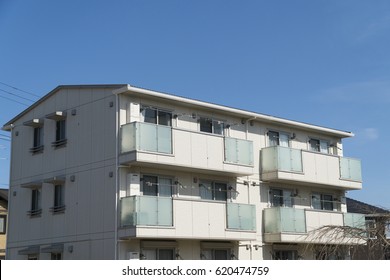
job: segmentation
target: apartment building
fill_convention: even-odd
[[[346,213],[345,191],[362,189],[360,160],[343,156],[342,138],[354,136],[351,133],[228,107],[122,84],[118,85],[81,85],[59,86],[3,126],[12,136],[9,221],[8,225],[7,258],[12,259],[225,259],[313,259],[318,258],[314,244],[321,246],[344,245],[347,250],[354,240],[316,235],[315,230],[325,225],[357,225],[363,215]]]
[[[5,258],[6,246],[7,226],[8,204],[8,189],[5,189],[1,188],[0,191],[0,260],[4,260]]]

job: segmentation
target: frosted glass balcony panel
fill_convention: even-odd
[[[303,209],[298,209],[285,207],[275,207],[273,208],[269,208],[264,210],[265,227],[265,233],[305,233],[306,231],[305,213]]]
[[[126,197],[121,199],[121,226],[134,226],[138,225],[155,226],[172,226],[172,199],[165,197],[143,196],[134,196],[132,197]]]
[[[354,213],[344,213],[344,226],[348,226],[354,228],[356,228],[365,229],[366,227],[365,215],[364,214]]]
[[[341,157],[340,160],[340,179],[349,180],[360,182],[362,181],[361,168],[361,162],[359,159],[355,159],[351,158]]]
[[[136,123],[130,123],[123,125],[121,128],[121,152],[127,152],[131,151],[136,150]]]
[[[120,215],[121,221],[121,225],[124,226],[131,226],[135,225],[136,217],[136,207],[135,209],[136,204],[135,201],[136,197],[125,197],[120,200],[121,213],[121,217]]]
[[[253,142],[251,141],[240,139],[225,137],[225,161],[228,162],[239,164],[248,165],[253,165]]]
[[[254,205],[247,204],[227,203],[227,229],[248,230],[252,230],[252,231],[256,229],[256,209]]]
[[[157,152],[158,150],[157,125],[146,123],[137,123],[137,144],[139,150]]]
[[[121,127],[121,152],[127,152],[136,150],[170,154],[172,154],[172,132],[170,126],[159,125],[147,123],[136,122],[132,123],[126,124]]]
[[[262,168],[263,172],[276,171],[277,169],[278,158],[277,157],[277,147],[275,146],[273,147],[269,147],[261,150],[261,158]]]
[[[264,148],[261,152],[261,156],[262,168],[263,172],[276,171],[299,172],[303,172],[302,161],[302,154],[301,150],[294,149],[286,147],[278,146],[274,146],[272,147]]]

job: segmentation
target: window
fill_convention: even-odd
[[[313,194],[312,197],[312,206],[314,209],[323,210],[333,211],[334,209],[334,205],[333,196],[328,194]]]
[[[309,148],[311,151],[325,153],[329,153],[329,143],[326,141],[315,139],[310,139],[309,142]]]
[[[278,146],[289,147],[289,138],[290,138],[289,134],[280,132],[270,131],[268,132],[269,146]]]
[[[37,254],[30,254],[27,256],[27,260],[39,260],[39,255]]]
[[[230,249],[203,249],[201,253],[201,259],[204,260],[229,260],[231,259],[230,254]]]
[[[271,189],[270,193],[270,197],[271,203],[273,207],[292,207],[293,205],[293,195],[291,190],[273,189]]]
[[[212,134],[224,135],[224,123],[221,121],[215,120],[208,118],[200,117],[199,121],[200,129],[201,132],[214,133]]]
[[[51,253],[51,260],[62,260],[62,253]]]
[[[66,136],[66,119],[56,120],[56,128],[55,141],[52,143],[54,147],[58,147],[63,146],[65,145],[67,141]]]
[[[222,201],[226,201],[227,199],[227,185],[226,183],[222,183],[209,181],[203,181],[199,184],[201,200],[202,199],[215,200]]]
[[[64,185],[60,184],[54,186],[54,205],[51,209],[52,212],[55,213],[63,213],[65,210],[65,189]]]
[[[143,185],[143,195],[154,196],[171,197],[172,195],[172,180],[171,178],[167,178],[155,176],[147,175],[143,175],[143,179],[142,177],[143,182],[142,187]]]
[[[56,122],[56,141],[58,141],[66,139],[65,134],[65,120],[59,120],[57,121]]]
[[[8,216],[4,215],[0,215],[0,234],[6,234],[6,217]]]
[[[141,113],[142,121],[148,123],[170,126],[172,125],[172,113],[170,112],[155,108],[154,108],[147,106],[141,106]]]
[[[34,153],[35,153],[39,152],[43,150],[43,127],[41,126],[37,127],[34,127],[34,133],[33,144],[33,148],[30,150]]]
[[[370,239],[374,239],[377,238],[377,234],[376,223],[375,219],[366,217],[366,218],[365,222],[368,235],[368,236]]]
[[[175,256],[175,250],[173,249],[167,248],[169,249],[158,248],[154,248],[156,249],[143,249],[141,255],[141,259],[146,260],[174,260]]]
[[[41,189],[37,189],[32,189],[31,204],[31,209],[29,212],[29,213],[31,217],[40,215],[42,211],[41,206]]]
[[[275,260],[296,260],[298,259],[298,255],[297,251],[293,250],[277,250],[279,251],[274,251],[273,258]]]

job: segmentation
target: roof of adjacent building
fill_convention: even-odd
[[[5,208],[7,209],[8,207],[8,196],[9,190],[7,189],[0,189],[0,205]]]
[[[379,207],[372,205],[356,200],[349,198],[346,199],[347,208],[347,212],[352,213],[358,213],[368,215],[390,214],[390,211],[387,210],[380,207]]]
[[[130,93],[136,93],[159,98],[166,99],[172,101],[181,102],[200,107],[228,112],[232,114],[238,115],[249,120],[257,120],[269,123],[273,123],[298,127],[307,130],[314,130],[339,137],[349,137],[353,136],[353,132],[344,131],[311,124],[308,123],[295,121],[273,116],[244,110],[221,105],[175,95],[142,88],[129,85],[130,84],[102,84],[100,85],[97,84],[93,85],[60,85],[41,98],[25,110],[9,121],[2,127],[3,130],[10,131],[13,123],[25,114],[36,107],[50,97],[62,89],[89,88],[111,88],[115,94]]]

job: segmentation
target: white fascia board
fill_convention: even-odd
[[[256,120],[286,125],[289,126],[294,126],[302,129],[316,131],[337,136],[343,138],[348,137],[352,137],[355,135],[351,132],[338,130],[314,125],[290,120],[262,114],[247,111],[215,104],[168,94],[158,92],[146,89],[139,88],[129,85],[113,91],[115,95],[134,92],[158,98],[166,99],[178,102],[186,103],[192,105],[226,112],[242,116],[247,118],[251,120]]]

